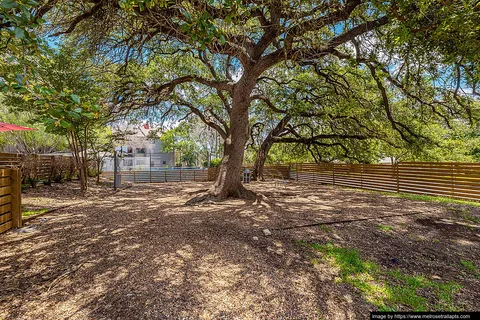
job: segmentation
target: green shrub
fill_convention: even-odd
[[[216,159],[212,159],[210,162],[210,167],[218,167],[220,164],[222,160],[221,158],[214,158]]]

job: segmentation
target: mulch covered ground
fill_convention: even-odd
[[[441,282],[454,281],[462,287],[453,297],[460,310],[476,310],[480,299],[480,280],[461,267],[460,261],[471,261],[479,267],[480,245],[479,229],[474,223],[480,216],[479,208],[460,205],[427,203],[372,193],[326,186],[271,182],[267,183],[252,183],[249,187],[264,195],[257,201],[231,200],[194,206],[184,206],[185,202],[210,185],[206,183],[138,184],[115,194],[103,187],[86,199],[75,197],[74,202],[69,202],[68,192],[59,186],[23,196],[24,200],[32,206],[43,198],[61,198],[72,205],[27,222],[28,232],[12,230],[0,236],[0,319],[229,319],[233,318],[252,319],[278,318],[299,319],[366,319],[376,307],[368,302],[360,291],[348,284],[337,281],[336,270],[325,263],[312,264],[312,249],[300,243],[333,243],[338,246],[358,249],[363,259],[373,261],[386,270],[394,268]],[[324,226],[304,227],[319,222],[331,223]],[[272,232],[272,236],[263,236],[265,227]],[[393,226],[391,230],[381,230],[380,225]]]
[[[80,186],[78,181],[72,181],[60,183],[53,183],[48,186],[40,184],[36,188],[28,187],[22,191],[22,203],[24,211],[33,210],[49,209],[50,210],[81,203],[86,199],[84,198],[95,199],[105,197],[114,193],[113,187],[113,183],[106,181],[102,181],[98,184],[91,178],[86,194],[81,194]]]

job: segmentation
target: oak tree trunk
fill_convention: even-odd
[[[265,162],[267,158],[269,150],[270,150],[274,142],[273,137],[269,136],[263,142],[260,148],[257,153],[256,159],[254,165],[252,175],[252,179],[255,180],[264,180],[264,178],[263,174]]]
[[[264,180],[263,174],[265,162],[267,158],[269,152],[272,146],[275,142],[275,138],[285,134],[284,130],[286,126],[291,119],[291,116],[287,114],[277,125],[268,135],[263,142],[259,150],[258,150],[253,170],[252,175],[252,180]]]
[[[249,123],[248,112],[250,105],[250,95],[255,84],[256,77],[244,75],[241,80],[235,85],[232,96],[232,107],[230,113],[230,127],[227,138],[224,143],[224,155],[221,163],[219,167],[216,181],[211,191],[212,195],[217,198],[222,199],[229,197],[246,198],[250,198],[254,195],[244,187],[242,181],[242,166],[245,148],[249,135]]]

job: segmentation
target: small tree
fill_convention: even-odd
[[[99,104],[100,89],[85,67],[85,63],[88,59],[87,53],[72,46],[66,45],[56,49],[52,49],[45,47],[39,47],[43,54],[39,56],[30,56],[31,61],[36,61],[35,77],[28,80],[23,78],[22,91],[12,90],[6,93],[5,104],[14,110],[31,112],[35,121],[41,122],[45,127],[47,132],[65,137],[74,159],[79,173],[81,190],[86,192],[88,185],[87,173],[88,161],[88,142],[95,129],[100,122],[101,108]],[[18,72],[22,65],[4,65],[4,71],[12,73]]]

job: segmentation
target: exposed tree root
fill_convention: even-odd
[[[199,189],[201,190],[191,191],[193,192],[188,192],[188,196],[189,194],[190,196],[196,194],[204,193],[209,191],[209,189]]]
[[[188,200],[185,204],[186,205],[197,205],[210,203],[217,202],[223,200],[207,192],[196,196]]]
[[[213,190],[209,190],[208,192],[204,192],[188,200],[184,205],[195,205],[213,203],[223,201],[228,198],[232,198],[250,200],[256,200],[262,197],[261,196],[252,191],[243,187],[238,189],[232,194],[225,196],[220,194],[216,195]]]

